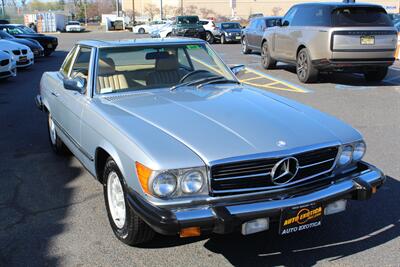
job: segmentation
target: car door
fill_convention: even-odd
[[[275,44],[275,53],[279,59],[288,59],[289,57],[288,53],[290,53],[290,49],[292,40],[290,39],[291,25],[294,17],[298,9],[297,7],[292,7],[286,14],[282,20],[281,24],[276,30],[274,34]]]
[[[75,151],[73,151],[76,156],[82,160],[86,159],[78,156],[92,157],[87,152],[82,149],[81,144],[81,120],[85,106],[89,103],[90,97],[90,88],[89,84],[91,84],[91,71],[90,67],[92,58],[93,50],[92,48],[83,46],[78,46],[71,68],[67,77],[63,79],[74,79],[79,78],[84,80],[85,82],[84,90],[80,92],[63,88],[58,97],[61,99],[59,109],[59,122],[62,128],[61,130],[66,137],[74,147]]]
[[[261,44],[264,32],[266,28],[266,20],[264,19],[258,19],[258,23],[257,23],[255,32],[254,33],[254,46],[255,46],[257,50],[261,50]]]
[[[258,22],[258,19],[254,19],[250,21],[250,23],[246,29],[246,33],[247,45],[251,48],[255,47],[254,46],[254,38],[255,28]]]

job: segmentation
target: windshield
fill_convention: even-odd
[[[169,45],[149,47],[126,47],[104,48],[99,49],[96,93],[102,94],[126,91],[130,91],[161,88],[170,88],[177,85],[203,79],[213,78],[217,78],[229,80],[236,80],[227,67],[206,44],[184,44],[180,45]]]
[[[238,23],[222,23],[221,26],[222,29],[240,29],[240,24]]]
[[[343,8],[339,8],[333,11],[332,18],[333,26],[337,27],[358,26],[391,26],[393,25],[391,20],[383,8],[373,7],[347,7]]]
[[[178,24],[197,24],[199,20],[200,19],[196,16],[187,16],[185,17],[178,17]]]
[[[78,22],[68,22],[68,25],[80,25],[80,23]]]

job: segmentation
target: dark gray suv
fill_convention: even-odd
[[[304,83],[317,81],[319,72],[324,71],[344,71],[364,74],[366,81],[381,81],[386,75],[389,67],[395,60],[394,56],[397,44],[397,32],[384,8],[378,5],[367,4],[327,3],[308,3],[293,6],[279,23],[277,27],[269,28],[265,31],[260,45],[262,57],[262,66],[266,69],[273,68],[278,61],[296,65],[296,69],[299,80]]]

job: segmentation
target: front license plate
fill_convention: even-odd
[[[305,206],[286,209],[282,211],[280,222],[279,234],[284,235],[309,229],[320,226],[321,224],[324,210],[322,204],[313,204],[311,205]]]
[[[236,39],[239,40],[242,38],[240,36],[236,36]]]
[[[19,59],[20,62],[26,62],[27,61],[27,57],[25,56],[21,56]]]
[[[361,35],[360,40],[361,45],[374,45],[375,43],[375,37],[373,36],[362,36]]]

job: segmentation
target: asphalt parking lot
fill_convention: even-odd
[[[73,156],[63,157],[54,155],[48,143],[46,116],[36,109],[33,99],[38,91],[40,78],[43,72],[58,70],[67,52],[78,39],[115,39],[136,37],[131,33],[57,34],[60,44],[55,54],[48,58],[39,60],[31,69],[19,72],[18,77],[0,84],[0,266],[41,266],[45,265],[88,266],[212,266],[266,266],[273,265],[302,266],[318,265],[323,266],[399,266],[400,248],[400,63],[393,66],[384,82],[373,84],[365,82],[362,76],[345,74],[323,75],[320,84],[300,85],[293,68],[280,64],[278,69],[267,72],[261,68],[259,55],[242,55],[238,44],[213,45],[227,64],[246,64],[246,73],[239,77],[243,82],[296,100],[338,117],[358,129],[364,136],[368,146],[366,160],[382,169],[388,177],[387,182],[371,200],[363,202],[351,202],[346,212],[324,218],[322,228],[281,237],[273,226],[270,231],[247,237],[242,236],[238,233],[224,236],[216,235],[185,239],[157,236],[153,242],[139,247],[128,247],[115,238],[109,225],[104,204],[102,188]]]

